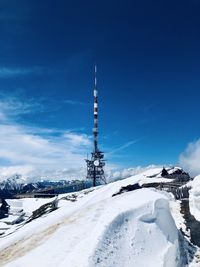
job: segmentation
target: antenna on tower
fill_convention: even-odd
[[[94,84],[94,121],[93,136],[94,144],[93,151],[91,154],[91,158],[90,160],[86,159],[87,167],[87,178],[92,180],[93,182],[93,186],[97,186],[97,182],[103,181],[105,184],[106,182],[104,171],[105,162],[104,157],[104,153],[99,150],[98,145],[98,100],[97,81],[97,67],[95,63],[94,72],[95,77]]]
[[[97,65],[95,63],[95,88],[97,88]]]

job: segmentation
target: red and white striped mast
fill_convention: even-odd
[[[98,150],[98,99],[97,82],[97,67],[95,64],[95,79],[94,96],[94,126],[93,130],[94,142],[94,152],[97,152]]]
[[[105,160],[103,160],[104,156],[103,152],[100,151],[98,147],[98,100],[97,81],[97,67],[95,64],[95,68],[94,93],[94,126],[93,130],[94,146],[93,151],[91,154],[91,160],[86,159],[87,165],[87,178],[92,180],[93,182],[93,186],[95,186],[102,181],[105,183],[106,183],[105,175],[104,172]]]

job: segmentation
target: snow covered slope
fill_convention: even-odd
[[[200,175],[196,177],[195,178],[192,182],[189,183],[189,186],[193,187],[192,188],[189,193],[189,197],[190,211],[192,215],[196,218],[196,220],[200,221]]]
[[[146,188],[120,194],[114,196],[122,187],[147,179],[148,173],[143,173],[132,177],[103,186],[98,187],[85,190],[78,193],[68,194],[59,196],[59,209],[47,214],[24,225],[12,234],[0,239],[0,266],[13,267],[31,267],[35,266],[62,267],[131,267],[135,266],[146,267],[170,267],[181,266],[181,262],[179,249],[178,232],[169,210],[168,201],[168,194],[163,194],[153,189],[146,189]],[[31,206],[31,200],[28,200]]]

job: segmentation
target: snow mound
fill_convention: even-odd
[[[146,259],[148,259],[148,266],[169,267],[178,266],[179,260],[179,253],[178,234],[169,210],[168,202],[164,199],[159,199],[147,206],[145,205],[137,209],[132,209],[121,213],[116,216],[111,223],[107,225],[97,246],[91,259],[90,266],[107,266],[112,267],[119,266],[117,267],[132,266],[146,266],[147,262]]]
[[[189,197],[190,211],[192,215],[196,218],[196,220],[200,221],[200,175],[196,177],[195,178],[190,184],[192,187],[192,188],[189,192]]]

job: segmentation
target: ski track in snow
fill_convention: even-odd
[[[7,248],[1,251],[0,254],[0,266],[4,266],[5,264],[18,258],[23,256],[30,251],[41,245],[45,242],[60,228],[65,225],[72,224],[76,222],[77,218],[82,216],[82,215],[79,210],[76,214],[76,211],[73,216],[68,216],[60,222],[53,225],[44,230],[41,231],[43,232],[34,233],[27,238],[28,237],[25,237],[16,242]],[[84,208],[83,211],[84,213]]]
[[[2,266],[8,262],[12,260],[14,260],[19,257],[21,257],[31,250],[40,245],[46,241],[47,241],[51,234],[52,235],[64,222],[61,223],[59,223],[50,227],[44,231],[40,233],[34,234],[30,237],[26,239],[27,238],[24,238],[16,242],[15,243],[4,250],[0,252],[0,266]]]

